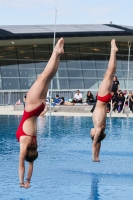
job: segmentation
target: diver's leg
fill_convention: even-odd
[[[98,91],[98,95],[100,96],[104,96],[111,92],[113,78],[116,71],[116,53],[118,50],[118,48],[116,46],[115,40],[114,38],[111,42],[111,48],[110,59],[108,65],[108,67],[102,82],[99,87]]]
[[[27,95],[26,101],[26,105],[31,104],[40,104],[40,100],[41,101],[46,99],[46,95],[48,90],[48,86],[52,78],[53,78],[57,71],[61,54],[65,53],[64,52],[63,45],[64,47],[64,40],[62,37],[57,43],[54,49],[50,59],[47,64],[46,67],[39,77],[37,79],[30,89]]]

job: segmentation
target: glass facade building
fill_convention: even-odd
[[[70,43],[65,44],[65,52],[63,56],[62,54],[61,60],[59,65],[59,69],[56,75],[53,80],[53,90],[69,90],[78,89],[97,90],[100,83],[105,73],[107,67],[110,54],[110,42],[90,42],[92,43],[87,42],[83,43]],[[0,47],[0,90],[28,90],[45,67],[51,55],[52,49],[52,45],[46,44],[41,45],[5,46]],[[122,90],[127,88],[128,62],[128,44],[123,42],[118,42],[117,44],[119,51],[117,54],[117,68],[116,75],[120,83]],[[131,48],[130,54],[131,52],[129,67],[129,89],[133,89],[133,48]]]

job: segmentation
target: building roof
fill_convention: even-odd
[[[110,24],[103,24],[105,25],[99,24],[94,24],[96,25],[90,24],[92,25],[87,24],[81,25],[76,24],[74,25],[56,25],[56,37],[85,37],[112,36],[133,36],[133,27],[127,26],[118,25]],[[13,25],[9,26],[5,25],[1,25],[0,28],[0,40],[12,40],[31,39],[36,39],[49,38],[53,38],[54,30],[54,25]]]

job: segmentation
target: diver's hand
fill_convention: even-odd
[[[24,183],[24,187],[27,188],[31,187],[30,182],[28,180]]]
[[[24,183],[20,183],[20,186],[21,188],[26,186],[25,185]]]

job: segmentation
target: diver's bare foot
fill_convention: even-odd
[[[64,53],[64,48],[63,50],[64,44],[64,39],[62,38],[60,38],[54,48],[54,52],[56,52],[56,54],[60,55]]]
[[[111,42],[111,51],[117,52],[118,50],[117,46],[116,45],[115,39],[112,39]]]

